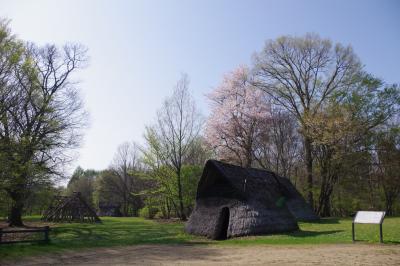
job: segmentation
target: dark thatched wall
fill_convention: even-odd
[[[245,168],[228,164],[213,160],[209,160],[206,164],[198,186],[196,204],[195,208],[186,226],[186,230],[188,233],[206,236],[216,240],[220,235],[223,211],[224,207],[229,210],[229,224],[226,230],[229,237],[264,234],[297,230],[297,220],[313,220],[318,219],[299,192],[295,188],[288,179],[277,176],[271,172],[259,169]]]
[[[293,185],[288,178],[281,177],[277,177],[280,183],[285,189],[286,205],[288,206],[289,210],[295,218],[299,221],[315,221],[320,219],[314,212],[310,206],[305,200],[302,196]]]
[[[258,235],[272,233],[284,232],[297,230],[298,226],[296,221],[285,206],[283,207],[266,208],[257,202],[248,203],[229,199],[212,198],[200,199],[197,203],[195,208],[186,226],[186,232],[192,234],[205,236],[214,239],[218,239],[220,216],[223,207],[229,207],[229,225],[227,231],[227,237],[233,237],[251,235]]]

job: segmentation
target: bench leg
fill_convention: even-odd
[[[355,242],[355,225],[353,221],[352,224],[352,241]]]

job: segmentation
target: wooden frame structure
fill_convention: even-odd
[[[100,223],[101,221],[94,210],[86,202],[82,197],[79,192],[75,192],[70,196],[55,196],[53,202],[43,215],[42,220],[49,222],[77,222],[84,223],[82,222],[96,223]]]

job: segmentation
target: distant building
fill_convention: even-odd
[[[106,216],[117,217],[121,217],[122,215],[121,211],[120,210],[121,204],[111,203],[107,203],[101,202],[100,204],[99,202],[99,207],[98,216]]]

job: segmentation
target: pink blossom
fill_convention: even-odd
[[[207,120],[205,133],[207,142],[214,150],[217,158],[246,166],[250,166],[253,160],[253,151],[256,140],[263,132],[271,116],[271,107],[264,93],[251,85],[251,75],[248,68],[244,66],[240,66],[239,68],[225,75],[221,84],[211,93],[207,96],[211,103],[211,114]]]

